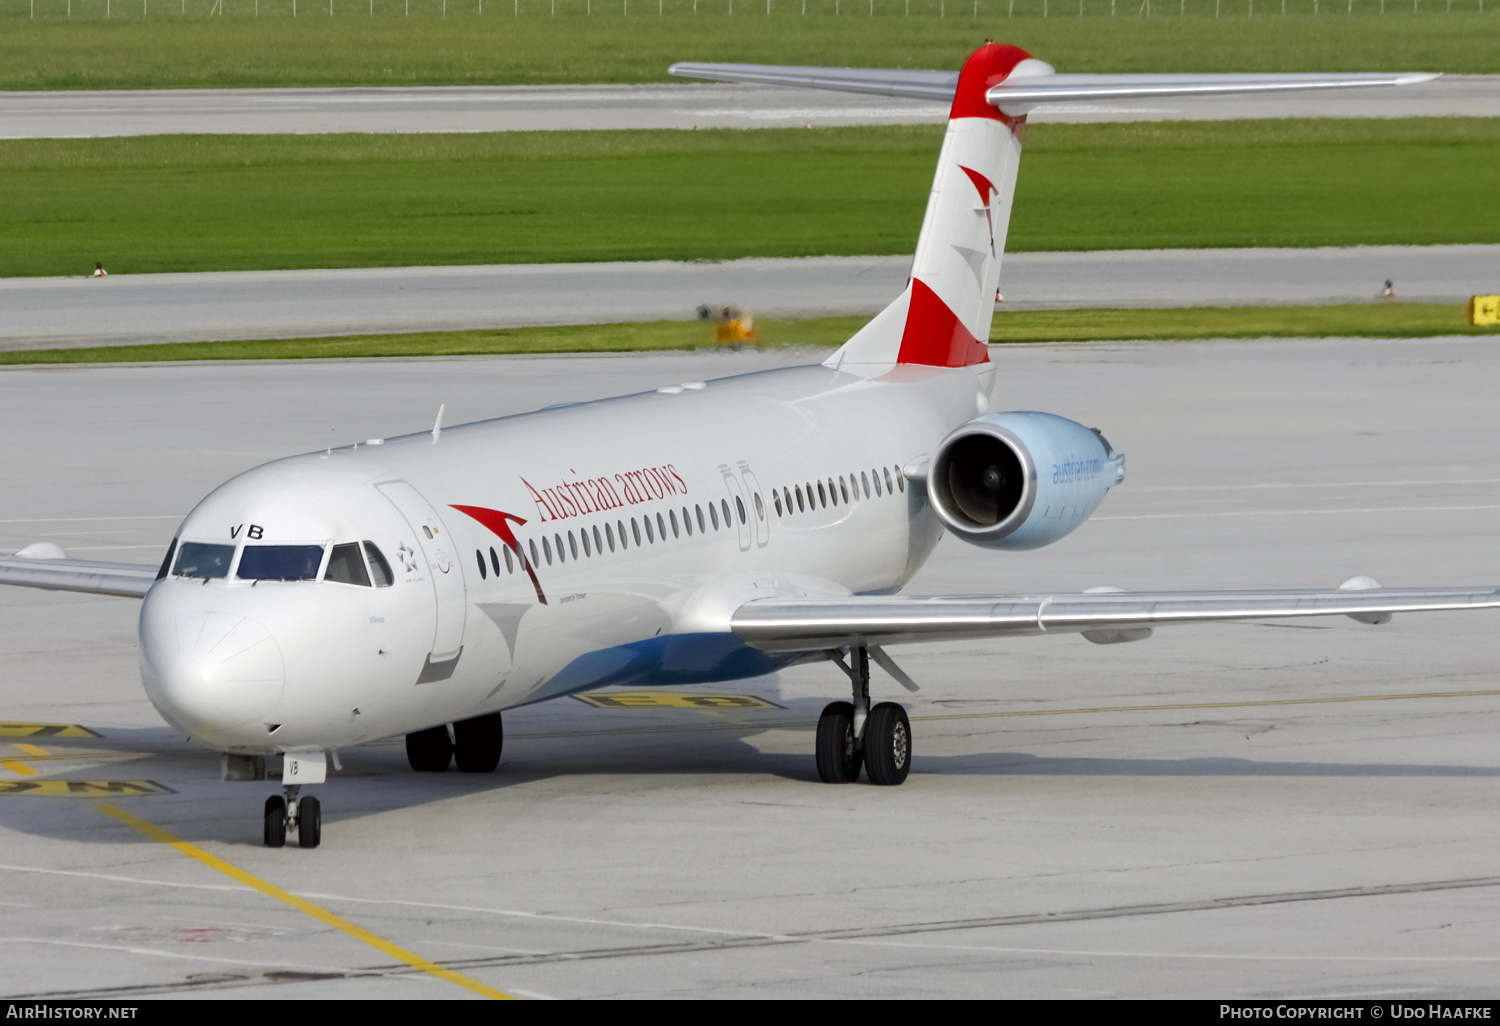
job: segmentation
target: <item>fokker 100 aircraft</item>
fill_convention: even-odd
[[[946,531],[985,550],[1037,549],[1076,530],[1126,476],[1126,462],[1099,430],[1044,412],[1003,410],[1025,400],[998,383],[987,345],[1027,113],[1039,103],[1397,85],[1432,75],[1067,75],[1011,46],[985,44],[957,72],[676,64],[675,75],[951,100],[951,113],[906,290],[822,364],[698,382],[278,460],[229,479],[188,513],[159,568],[73,560],[44,544],[0,560],[0,583],[140,597],[139,640],[143,687],[167,723],[222,753],[225,779],[265,779],[266,756],[284,756],[283,791],[264,804],[264,843],[320,843],[320,804],[299,789],[326,780],[327,758],[339,748],[402,734],[413,770],[491,772],[501,758],[502,710],[616,684],[690,685],[762,675],[797,662],[830,661],[852,684],[852,697],[825,707],[816,730],[816,769],[826,783],[902,784],[913,761],[913,736],[901,704],[871,704],[871,663],[914,691],[887,649],[914,642],[1072,632],[1100,645],[1145,639],[1159,625],[1341,614],[1374,625],[1399,612],[1500,607],[1500,590],[1386,589],[1363,577],[1324,591],[1020,594],[920,597],[899,594]]]

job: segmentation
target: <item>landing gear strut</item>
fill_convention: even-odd
[[[295,828],[300,846],[304,848],[317,848],[321,839],[321,812],[319,800],[313,796],[299,797],[301,785],[285,785],[283,789],[283,795],[267,797],[264,808],[264,842],[267,847],[278,848],[285,846],[288,831]]]
[[[409,765],[418,772],[444,772],[454,760],[461,772],[472,773],[492,772],[498,766],[503,748],[503,726],[501,713],[497,712],[408,734],[405,739]]]
[[[871,783],[887,786],[902,784],[909,773],[912,747],[909,721],[904,709],[896,703],[880,703],[871,709],[869,691],[869,650],[860,645],[850,650],[852,666],[845,663],[841,652],[830,652],[829,656],[849,677],[853,686],[853,702],[833,702],[824,709],[818,724],[816,739],[816,760],[820,778],[826,783],[851,783],[856,781],[863,766]]]

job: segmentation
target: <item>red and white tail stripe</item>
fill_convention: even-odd
[[[947,129],[908,284],[902,295],[843,347],[829,363],[838,366],[911,364],[956,367],[988,362],[986,343],[989,336],[1022,144],[1026,115],[1008,116],[986,100],[987,91],[1004,81],[1053,73],[1051,68],[1017,47],[991,44],[973,53],[959,75]]]

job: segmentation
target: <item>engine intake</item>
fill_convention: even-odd
[[[1047,545],[1068,534],[1092,514],[1109,490],[1124,478],[1124,455],[1115,453],[1103,435],[1076,422],[1048,413],[1014,412],[984,416],[959,427],[941,442],[928,467],[927,492],[938,516],[951,531],[972,544],[1001,549],[1030,549]]]

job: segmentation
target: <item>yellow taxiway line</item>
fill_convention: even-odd
[[[100,804],[93,807],[105,814],[135,829],[151,839],[170,847],[208,867],[293,908],[417,969],[491,999],[510,1000],[511,996],[454,971],[449,970],[386,940],[302,898],[254,876],[190,843],[183,841],[154,825],[113,806]]]

